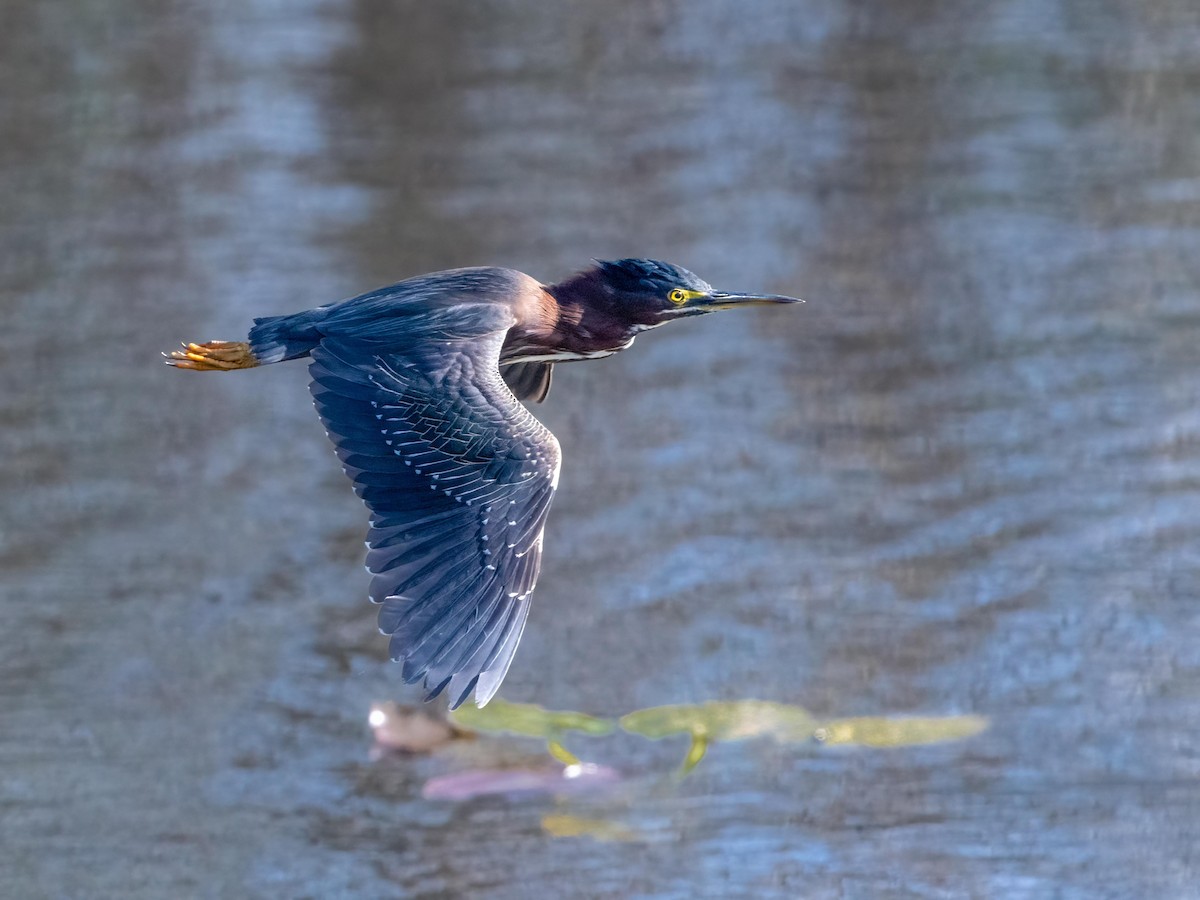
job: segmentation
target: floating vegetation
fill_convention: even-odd
[[[508,733],[545,739],[549,753],[557,760],[567,766],[578,765],[582,762],[561,743],[566,732],[579,732],[592,736],[602,736],[611,733],[615,727],[612,721],[573,711],[550,711],[533,704],[510,703],[497,698],[481,709],[469,704],[451,712],[451,720],[459,727],[477,731]]]
[[[809,712],[801,707],[767,701],[746,700],[742,701],[717,701],[694,705],[672,705],[649,708],[631,713],[619,719],[623,730],[655,740],[678,734],[690,736],[691,744],[682,766],[683,773],[690,772],[703,758],[711,741],[734,741],[760,737],[771,737],[785,743],[812,740],[816,723]]]
[[[738,740],[769,735],[786,741],[811,740],[816,722],[808,711],[798,706],[766,701],[744,700],[740,701],[717,701],[693,705],[673,705],[654,707],[636,711],[621,718],[618,723],[626,731],[653,739],[658,739],[679,733],[702,734],[713,740]]]
[[[761,700],[716,701],[699,704],[660,706],[634,711],[615,721],[572,711],[549,711],[537,705],[510,703],[497,698],[482,709],[467,705],[451,713],[450,721],[456,729],[474,732],[507,733],[543,739],[551,756],[565,767],[568,778],[587,765],[563,745],[564,736],[572,732],[599,737],[612,733],[618,724],[623,731],[654,740],[685,734],[691,741],[681,766],[682,773],[690,772],[705,756],[711,743],[767,738],[782,743],[810,743],[829,746],[895,748],[966,739],[987,729],[988,719],[972,715],[940,717],[861,717],[820,721],[801,706]]]
[[[465,705],[449,714],[456,725],[478,731],[491,732],[505,732],[527,736],[547,738],[559,736],[565,732],[576,731],[595,736],[607,735],[613,731],[614,723],[610,720],[572,711],[550,711],[533,704],[510,703],[498,698],[481,709],[471,705]]]
[[[816,740],[827,745],[855,745],[879,748],[912,746],[964,739],[980,733],[987,728],[988,720],[980,716],[965,715],[946,717],[858,717],[831,721],[818,727],[813,735]]]

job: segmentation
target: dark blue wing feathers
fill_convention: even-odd
[[[499,349],[509,323],[507,310],[469,305],[456,316],[448,309],[404,314],[412,346],[399,350],[337,337],[336,331],[350,331],[357,316],[371,316],[382,296],[357,299],[321,323],[325,337],[311,352],[314,402],[357,493],[372,511],[367,565],[372,574],[371,599],[380,604],[379,623],[407,681],[423,681],[430,697],[449,687],[451,706],[460,705],[473,690],[481,706],[497,692],[521,636],[540,565],[542,530],[556,484],[559,459],[557,441],[517,401],[501,380],[498,365]]]

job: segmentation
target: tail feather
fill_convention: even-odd
[[[305,357],[316,347],[322,336],[315,326],[321,310],[311,310],[297,314],[256,318],[255,323],[249,334],[249,345],[254,355],[261,364],[266,364]]]

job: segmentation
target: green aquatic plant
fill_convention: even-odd
[[[548,752],[563,765],[579,765],[581,761],[562,744],[563,736],[568,732],[579,732],[591,736],[602,736],[611,733],[615,728],[614,721],[572,711],[551,711],[533,704],[510,703],[498,698],[482,708],[467,704],[453,711],[449,716],[456,726],[470,730],[493,733],[507,733],[546,739]]]
[[[618,721],[624,730],[655,740],[679,734],[687,734],[691,742],[681,767],[682,774],[690,772],[703,758],[711,742],[767,738],[783,743],[817,742],[828,745],[879,747],[910,746],[962,739],[978,734],[987,727],[987,719],[979,716],[919,717],[868,717],[839,719],[821,723],[802,707],[768,701],[745,700],[655,707],[630,713]]]
[[[636,711],[621,718],[618,722],[625,731],[656,740],[678,734],[689,735],[691,743],[681,768],[683,773],[690,772],[703,758],[712,741],[734,741],[760,737],[770,737],[783,742],[805,741],[812,738],[815,720],[807,710],[797,706],[767,701],[744,700],[740,701],[716,701],[693,705],[668,705]]]
[[[450,718],[455,727],[478,732],[506,733],[544,739],[552,757],[567,766],[579,766],[581,760],[563,745],[564,736],[571,731],[595,737],[610,734],[618,724],[626,732],[655,740],[686,734],[690,742],[680,770],[683,775],[693,770],[705,756],[711,743],[766,738],[783,743],[815,742],[823,745],[886,748],[920,745],[968,738],[985,730],[989,721],[981,716],[917,717],[861,717],[820,721],[801,706],[761,700],[715,701],[698,704],[660,706],[633,711],[616,721],[573,711],[550,711],[533,704],[510,703],[498,698],[483,709],[467,705],[452,712]]]
[[[989,720],[980,716],[964,715],[944,717],[862,717],[833,720],[818,726],[813,735],[816,740],[827,745],[854,745],[880,748],[912,746],[964,739],[975,735],[986,729]]]

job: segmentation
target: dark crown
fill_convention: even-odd
[[[614,261],[596,261],[601,274],[616,289],[627,292],[655,292],[676,287],[699,291],[710,291],[712,287],[690,271],[671,264],[649,259],[628,258]]]

